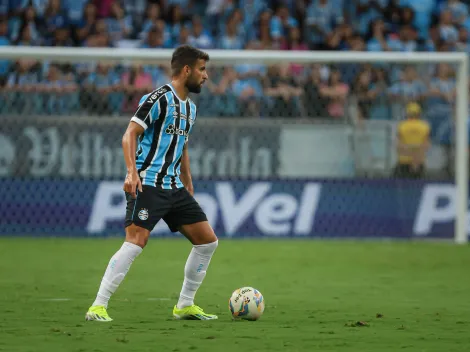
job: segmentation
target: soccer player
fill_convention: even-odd
[[[123,188],[126,194],[127,202],[125,225],[126,238],[124,243],[111,259],[105,272],[95,300],[86,314],[86,320],[107,322],[112,320],[107,312],[108,301],[120,284],[129,270],[132,263],[141,253],[147,242],[151,231],[160,219],[164,220],[172,232],[180,231],[193,245],[184,269],[184,279],[179,299],[173,310],[173,316],[177,319],[208,320],[217,319],[216,315],[206,313],[194,303],[194,297],[204,278],[212,256],[217,248],[218,240],[203,211],[193,196],[193,188],[188,150],[188,138],[196,118],[196,105],[188,98],[188,93],[200,93],[203,84],[208,79],[206,64],[209,60],[208,54],[188,45],[177,47],[173,53],[171,61],[172,82],[157,89],[143,97],[123,136],[122,143],[127,172]]]

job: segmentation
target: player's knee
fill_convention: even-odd
[[[144,248],[146,245],[148,241],[149,235],[149,231],[143,228],[134,225],[130,225],[126,230],[126,241],[134,244],[142,248]]]
[[[141,236],[137,236],[135,244],[142,248],[144,248],[146,245],[148,241],[148,237],[143,235],[139,235]]]
[[[202,244],[205,245],[210,244],[214,244],[215,247],[217,247],[218,243],[218,239],[212,229],[209,231],[208,231],[199,238],[198,241],[200,243],[195,243],[200,245]]]

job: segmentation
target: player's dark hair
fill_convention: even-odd
[[[197,61],[201,59],[209,62],[209,56],[207,53],[200,50],[192,46],[188,45],[182,45],[177,48],[173,53],[172,57],[171,62],[172,75],[175,76],[179,74],[183,68],[187,65],[193,68]]]

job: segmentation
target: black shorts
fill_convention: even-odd
[[[177,232],[179,227],[183,225],[191,224],[203,221],[207,221],[207,217],[198,203],[185,188],[173,189],[164,189],[143,185],[143,192],[138,192],[136,198],[132,198],[130,194],[126,192],[127,205],[125,223],[125,227],[134,224],[138,226],[152,231],[155,226],[160,219],[164,220],[172,232]]]

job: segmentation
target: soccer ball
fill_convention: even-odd
[[[254,320],[258,320],[264,312],[265,304],[263,296],[260,292],[252,287],[242,287],[242,288],[235,290],[229,300],[229,308],[233,318],[235,319]]]

